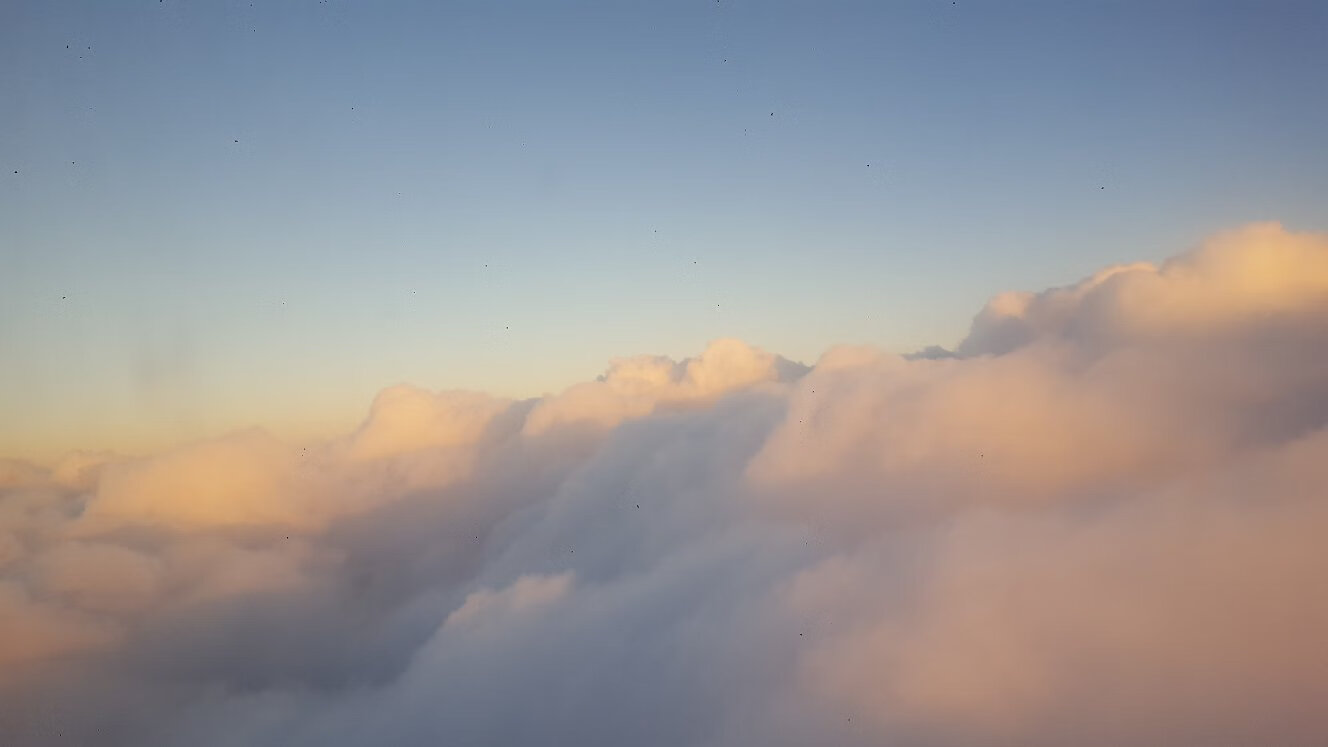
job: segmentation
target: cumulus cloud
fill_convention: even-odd
[[[1328,238],[1264,223],[1220,235],[1164,263],[1112,267],[1069,287],[994,297],[953,352],[937,346],[907,357],[863,347],[834,347],[810,368],[734,340],[720,340],[687,361],[647,356],[615,360],[600,378],[530,402],[398,385],[379,394],[360,428],[324,443],[297,447],[254,429],[140,458],[77,453],[51,469],[0,460],[0,741],[6,744],[245,745],[431,744],[904,745],[1321,744],[1328,733],[1328,595],[1324,595],[1328,486]]]
[[[531,435],[543,433],[562,424],[583,423],[602,428],[615,425],[626,419],[646,415],[661,405],[704,404],[725,393],[766,383],[791,380],[805,372],[804,366],[730,338],[712,342],[700,356],[679,362],[660,356],[640,356],[613,361],[608,371],[596,381],[579,384],[538,404],[527,419],[524,432]]]
[[[1323,236],[1289,233],[1276,223],[1264,223],[1217,235],[1196,249],[1173,258],[1159,266],[1138,263],[1107,268],[1074,285],[1036,293],[1020,292],[1002,293],[990,301],[974,321],[970,335],[957,346],[960,355],[1002,354],[1033,342],[1063,339],[1100,349],[1120,344],[1200,339],[1213,334],[1234,333],[1250,327],[1293,320],[1318,321],[1328,289],[1328,260],[1322,248]]]

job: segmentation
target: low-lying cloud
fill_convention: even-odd
[[[78,453],[51,469],[0,461],[0,741],[5,744],[242,745],[957,745],[1323,745],[1328,733],[1328,407],[1328,238],[1260,224],[1218,236],[1164,264],[1112,267],[1070,287],[993,298],[959,346],[902,357],[871,348],[834,347],[810,368],[728,339],[683,362],[648,356],[614,361],[605,376],[536,401],[399,386],[381,392],[361,427],[339,439],[297,447],[254,429],[140,458]]]

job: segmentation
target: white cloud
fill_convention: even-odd
[[[994,298],[955,352],[903,357],[868,348],[832,348],[810,370],[737,341],[717,341],[692,360],[642,356],[613,362],[605,376],[532,403],[401,386],[383,391],[353,434],[303,449],[253,430],[136,459],[77,454],[50,472],[15,461],[0,462],[0,722],[5,744],[488,744],[903,745],[1317,744],[1328,731],[1328,656],[1323,537],[1328,527],[1328,239],[1261,224],[1219,236],[1165,264],[1113,267],[1071,287]]]
[[[678,362],[659,356],[640,356],[613,361],[607,373],[595,381],[575,385],[559,395],[540,402],[526,421],[525,434],[539,435],[558,425],[588,424],[601,428],[611,427],[627,419],[647,415],[662,405],[704,404],[725,393],[763,383],[789,380],[803,373],[804,367],[775,355],[754,348],[738,340],[723,339],[712,342],[698,357]]]
[[[449,626],[479,625],[495,618],[501,620],[503,616],[518,615],[532,608],[537,608],[566,595],[571,585],[571,574],[563,573],[553,576],[522,576],[507,588],[497,591],[483,589],[469,594],[459,608],[449,614],[444,623],[444,629]]]

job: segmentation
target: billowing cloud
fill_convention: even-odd
[[[398,386],[382,391],[358,430],[325,443],[296,447],[255,429],[141,458],[78,453],[51,469],[0,461],[0,741],[6,744],[245,745],[431,744],[904,745],[1321,744],[1328,733],[1328,571],[1328,237],[1257,225],[1221,235],[1165,263],[1112,267],[1065,289],[999,295],[984,308],[959,346],[904,357],[862,347],[834,347],[810,368],[728,339],[685,361],[646,356],[617,360],[601,378],[532,402]]]
[[[1318,321],[1328,289],[1328,258],[1323,251],[1323,236],[1287,233],[1278,223],[1255,224],[1214,237],[1200,247],[1157,266],[1145,262],[1107,268],[1074,285],[1038,293],[1014,292],[997,295],[975,319],[970,335],[957,347],[961,355],[1002,354],[1033,342],[1068,340],[1097,348],[1154,340],[1162,343],[1236,332],[1273,321]]]
[[[660,356],[640,356],[613,361],[607,373],[595,381],[575,385],[561,394],[540,402],[527,419],[524,432],[531,435],[543,433],[561,424],[583,423],[599,427],[614,426],[626,419],[647,415],[661,405],[680,405],[706,403],[723,394],[767,382],[787,381],[805,372],[805,367],[781,357],[753,348],[738,340],[725,339],[714,342],[698,357],[679,362]]]

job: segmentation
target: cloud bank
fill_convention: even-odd
[[[533,402],[398,386],[381,392],[358,430],[322,444],[295,447],[256,429],[142,458],[80,453],[51,469],[0,461],[0,741],[5,744],[212,745],[946,745],[1320,745],[1328,733],[1328,405],[1328,238],[1265,224],[1217,236],[1166,263],[1114,266],[1070,287],[994,297],[958,346],[904,357],[869,348],[835,347],[809,368],[728,339],[683,362],[650,356],[616,360],[601,378]]]

